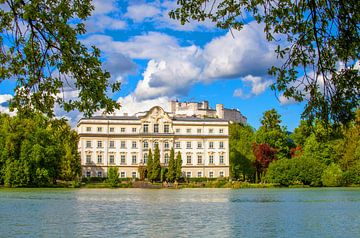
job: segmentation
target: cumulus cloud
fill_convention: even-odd
[[[127,11],[127,12],[125,15],[125,17],[127,17],[131,19],[136,22],[141,22],[145,19],[154,17],[160,14],[161,12],[162,11],[158,8],[152,5],[146,4],[141,4],[139,5],[134,5],[128,6]]]
[[[283,95],[281,95],[278,99],[281,105],[289,105],[299,103],[297,102],[296,101],[296,100],[292,98],[288,98]]]
[[[1,95],[0,93],[0,111],[1,113],[5,113],[10,115],[14,115],[17,113],[15,112],[10,112],[9,107],[9,99],[10,101],[13,97],[12,95],[8,94],[3,94]]]

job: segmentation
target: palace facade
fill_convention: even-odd
[[[146,165],[149,149],[153,152],[156,144],[160,147],[160,160],[161,166],[167,166],[169,160],[171,147],[175,149],[175,157],[179,150],[182,157],[182,167],[183,175],[187,177],[207,177],[212,178],[229,176],[229,137],[228,120],[217,118],[202,118],[194,116],[188,117],[172,115],[166,112],[160,107],[157,106],[152,108],[147,112],[133,116],[96,116],[89,118],[83,118],[78,123],[78,132],[80,137],[79,144],[83,176],[90,177],[106,177],[108,168],[115,166],[119,168],[119,174],[121,178],[130,177],[135,178],[139,177],[139,167]]]

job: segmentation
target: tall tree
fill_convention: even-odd
[[[153,157],[151,149],[149,149],[149,151],[147,163],[147,179],[151,181],[152,181],[152,175],[153,161]]]
[[[256,182],[261,181],[262,177],[266,174],[267,169],[272,161],[276,160],[276,149],[275,149],[271,147],[267,144],[266,143],[262,144],[258,144],[254,143],[253,145],[253,149],[256,159],[254,165],[255,163],[256,173]]]
[[[100,58],[100,52],[94,45],[89,49],[80,42],[78,38],[86,32],[84,22],[94,8],[91,4],[91,0],[75,1],[58,0],[50,2],[46,0],[31,1],[15,0],[0,0],[0,32],[3,32],[0,36],[0,83],[6,80],[16,79],[15,94],[9,105],[11,109],[17,109],[20,114],[29,110],[45,113],[49,116],[54,116],[54,103],[58,104],[68,111],[76,109],[88,116],[101,108],[106,112],[110,112],[119,107],[117,103],[108,97],[105,92],[109,86],[114,92],[120,89],[120,83],[111,84],[109,80],[110,74],[102,69]],[[78,99],[66,98],[65,93],[68,87],[78,92]]]
[[[176,173],[175,180],[178,181],[181,179],[182,175],[182,159],[180,151],[178,151],[176,158]]]
[[[107,183],[112,187],[116,187],[118,184],[119,180],[119,176],[118,167],[110,167],[108,171],[107,179]]]
[[[326,1],[314,0],[294,1],[288,0],[280,1],[260,1],[254,0],[244,1],[222,0],[186,0],[177,2],[179,7],[169,13],[170,17],[179,20],[183,24],[192,20],[204,21],[208,19],[216,23],[216,26],[225,29],[233,29],[240,30],[247,21],[250,14],[259,23],[263,23],[267,39],[277,43],[276,53],[283,63],[280,67],[274,66],[269,70],[270,74],[276,76],[276,82],[272,85],[272,89],[282,92],[285,97],[293,98],[297,101],[309,100],[302,115],[311,119],[316,118],[326,121],[348,123],[354,116],[354,111],[360,104],[360,79],[359,68],[356,64],[360,57],[360,2],[356,0],[342,1],[324,0]]]
[[[161,172],[160,157],[160,151],[158,145],[159,144],[156,144],[154,152],[152,167],[152,171],[151,180],[154,181],[159,181],[160,179]]]
[[[167,180],[170,182],[174,182],[174,181],[176,177],[176,168],[175,155],[174,148],[171,148],[169,162],[167,174]]]

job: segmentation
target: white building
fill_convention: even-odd
[[[119,168],[120,177],[139,177],[138,167],[146,164],[147,158],[150,148],[154,151],[155,145],[158,144],[160,151],[160,161],[162,166],[167,166],[170,154],[170,149],[174,148],[175,154],[180,151],[182,158],[182,169],[184,176],[191,177],[229,177],[229,141],[228,120],[216,118],[183,117],[171,116],[160,107],[157,106],[152,108],[143,115],[133,116],[97,116],[90,118],[83,118],[78,123],[78,132],[80,137],[79,144],[83,176],[92,177],[98,176],[99,177],[107,176],[107,171],[109,167],[115,166]]]

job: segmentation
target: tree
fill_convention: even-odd
[[[229,155],[230,162],[230,175],[232,178],[246,180],[255,180],[255,169],[254,165],[255,157],[252,149],[252,145],[255,139],[254,136],[254,130],[251,126],[238,124],[234,123],[229,125],[229,138],[230,156]]]
[[[339,165],[332,163],[323,171],[322,178],[322,182],[324,186],[331,187],[341,186],[343,181],[343,173]]]
[[[218,28],[240,30],[248,20],[249,14],[259,23],[263,23],[268,42],[279,42],[275,52],[282,62],[280,67],[274,66],[269,70],[270,74],[276,76],[276,81],[271,88],[280,92],[287,98],[293,98],[297,101],[309,100],[302,115],[311,119],[318,118],[326,122],[330,121],[348,123],[354,116],[354,110],[360,106],[360,75],[356,63],[360,57],[360,31],[359,27],[360,15],[360,2],[356,0],[344,1],[319,1],[313,0],[297,1],[285,0],[280,2],[270,1],[258,1],[254,0],[246,1],[220,0],[187,0],[177,2],[180,7],[168,13],[171,18],[180,20],[181,24],[194,20],[203,21],[208,19],[215,23]]]
[[[107,182],[111,187],[116,187],[118,185],[119,179],[118,167],[110,167],[108,171]]]
[[[159,181],[160,179],[161,172],[160,157],[160,151],[158,145],[156,144],[154,152],[153,160],[152,165],[151,181]]]
[[[290,152],[290,148],[295,147],[288,137],[286,129],[280,125],[281,121],[280,116],[275,109],[270,109],[272,110],[265,111],[261,120],[261,126],[255,134],[255,140],[257,144],[268,144],[271,148],[276,149],[276,155],[278,159],[286,158],[291,158]]]
[[[147,163],[147,176],[148,180],[152,181],[152,174],[153,162],[153,158],[151,149],[149,149],[149,151]]]
[[[35,111],[44,113],[51,117],[55,114],[53,108],[56,103],[63,107],[65,111],[76,109],[88,116],[100,108],[109,113],[120,106],[104,93],[110,86],[114,92],[120,89],[120,83],[111,84],[109,80],[110,74],[102,69],[100,58],[100,52],[94,45],[88,50],[78,39],[85,31],[84,22],[94,8],[91,4],[91,0],[79,1],[72,1],[58,0],[50,2],[46,0],[30,1],[0,0],[0,4],[3,4],[0,10],[0,29],[1,33],[0,38],[0,83],[6,80],[17,79],[14,98],[10,101],[10,109],[16,109],[22,114],[28,111]],[[69,88],[78,92],[78,100],[67,98],[64,93]]]
[[[182,159],[180,151],[178,151],[176,158],[176,173],[175,180],[178,181],[181,179],[182,175]]]
[[[256,181],[257,183],[259,178],[261,182],[262,177],[266,174],[266,171],[272,161],[276,160],[276,149],[272,148],[267,144],[259,144],[253,143],[253,148],[254,154],[256,158],[255,162],[254,162],[256,170]]]
[[[168,167],[167,176],[167,180],[170,182],[174,182],[176,177],[176,166],[175,155],[174,148],[172,148],[170,152],[169,164]]]

